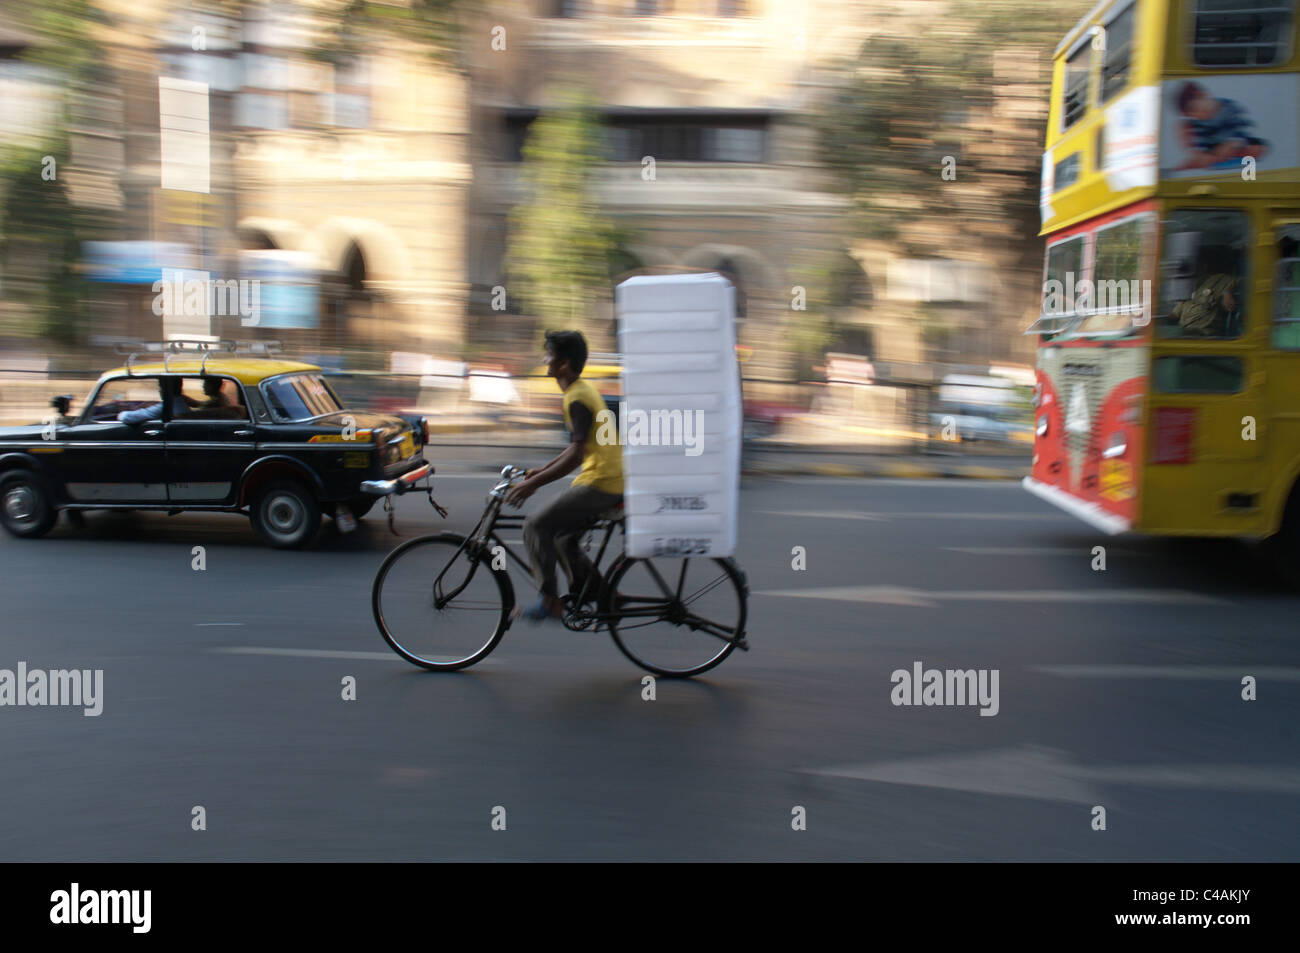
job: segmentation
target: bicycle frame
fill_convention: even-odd
[[[689,558],[681,559],[676,587],[669,585],[651,560],[643,563],[662,591],[663,597],[625,597],[624,602],[643,602],[641,606],[629,607],[625,604],[608,611],[600,607],[609,605],[609,582],[614,570],[626,556],[624,549],[605,573],[600,568],[615,530],[624,530],[624,521],[620,518],[596,520],[581,533],[604,532],[593,563],[595,571],[587,576],[561,621],[569,629],[582,630],[632,618],[665,619],[685,624],[743,649],[748,649],[743,632],[735,635],[705,620],[693,621],[683,602],[683,589]],[[500,535],[498,529],[522,529],[526,516],[501,512],[508,490],[524,470],[507,466],[502,472],[501,479],[489,494],[482,516],[433,581],[436,608],[443,608],[470,584],[485,554],[496,555],[496,546],[527,573],[532,573],[529,563],[518,555]],[[468,550],[471,557],[469,570],[463,581],[448,593],[440,594],[444,578],[458,556]],[[598,608],[594,611],[584,611],[583,605],[593,600]]]

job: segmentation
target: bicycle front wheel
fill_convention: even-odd
[[[686,677],[703,673],[725,660],[745,633],[748,589],[744,574],[732,559],[623,559],[612,569],[603,610],[610,614],[609,631],[619,649],[634,663],[652,673],[664,677]]]
[[[411,540],[397,547],[382,563],[372,587],[372,609],[377,626],[390,647],[401,657],[428,670],[449,671],[465,668],[481,660],[496,647],[506,628],[514,594],[506,569],[492,570],[488,558],[474,558],[462,545],[466,537],[450,532]]]

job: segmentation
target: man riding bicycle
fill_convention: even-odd
[[[556,591],[555,566],[558,558],[574,592],[595,568],[578,546],[582,532],[595,517],[622,502],[624,488],[621,449],[616,438],[599,440],[614,429],[599,427],[606,419],[599,415],[608,408],[598,391],[580,376],[587,359],[588,349],[584,336],[579,331],[550,331],[545,334],[548,376],[555,378],[563,393],[563,415],[572,440],[563,451],[542,467],[528,470],[524,479],[506,496],[509,505],[520,507],[537,489],[582,468],[569,488],[524,522],[523,537],[530,554],[531,570],[540,593],[539,601],[520,614],[534,621],[563,616],[565,606]]]

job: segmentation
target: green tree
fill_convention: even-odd
[[[338,64],[343,63],[362,52],[367,36],[374,34],[385,34],[402,37],[420,43],[431,57],[440,62],[449,62],[457,49],[457,41],[461,33],[460,13],[468,6],[464,0],[338,0],[333,5],[320,7],[313,12],[323,20],[323,38],[313,52],[316,57]],[[217,0],[228,5],[245,6],[250,0]]]
[[[562,326],[580,329],[587,319],[593,299],[608,290],[611,264],[623,235],[601,215],[592,187],[592,175],[602,158],[601,128],[588,97],[575,91],[563,93],[561,105],[540,115],[530,128],[523,152],[521,179],[527,196],[510,214],[506,266],[512,294],[517,295],[545,329]]]
[[[1000,121],[998,148],[988,148],[991,132],[972,128],[969,120],[992,107],[999,83],[1036,86],[1032,94],[1045,104],[1049,94],[1051,53],[1063,35],[1092,4],[1090,0],[1045,4],[1040,0],[950,0],[940,15],[927,17],[925,32],[879,34],[866,41],[853,61],[841,65],[842,82],[813,121],[819,135],[821,159],[852,204],[853,230],[859,238],[899,239],[906,225],[929,216],[944,218],[948,245],[957,246],[985,243],[1000,230],[1012,241],[1037,232],[1039,173],[1044,131],[1040,120]],[[994,52],[1010,50],[1038,56],[1037,77],[998,78],[994,69]],[[933,249],[908,246],[907,254],[923,255]]]
[[[107,21],[102,11],[86,0],[48,0],[18,9],[18,24],[35,39],[21,54],[22,61],[54,71],[63,83],[63,95],[42,142],[0,142],[0,265],[6,284],[6,298],[20,301],[33,320],[18,330],[42,335],[57,343],[74,343],[79,328],[86,326],[85,283],[77,268],[83,240],[105,237],[110,223],[103,213],[75,207],[69,200],[61,173],[70,158],[70,112],[83,93],[108,80],[104,50],[98,39],[98,27]]]

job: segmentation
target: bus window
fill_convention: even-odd
[[[1067,60],[1065,66],[1065,81],[1063,85],[1062,122],[1062,130],[1067,129],[1080,119],[1086,111],[1088,100],[1088,92],[1091,69],[1091,36],[1082,41],[1081,46]]]
[[[1133,45],[1134,17],[1136,6],[1134,2],[1105,26],[1105,41],[1101,83],[1100,102],[1106,103],[1125,88],[1129,77]]]
[[[1275,347],[1291,350],[1300,349],[1300,225],[1284,226],[1279,233],[1277,274],[1274,285],[1275,297],[1275,321],[1273,331],[1273,343]]]
[[[1082,278],[1085,236],[1079,235],[1049,246],[1046,253],[1046,270],[1040,318],[1025,332],[1051,336],[1063,330],[1076,316],[1075,304],[1078,284]]]
[[[1213,393],[1232,394],[1242,391],[1244,375],[1243,364],[1240,358],[1223,356],[1188,356],[1184,357],[1162,357],[1155,360],[1154,374],[1155,390],[1160,393]]]
[[[1140,281],[1144,217],[1136,217],[1100,228],[1095,235],[1093,244],[1092,313],[1078,324],[1074,330],[1075,334],[1130,332],[1140,325],[1134,318],[1139,318],[1150,303],[1143,300],[1144,283]]]
[[[1289,39],[1296,0],[1197,0],[1193,54],[1194,62],[1201,66],[1216,67],[1266,66],[1281,62],[1289,56]]]
[[[1209,209],[1181,209],[1173,212],[1164,225],[1165,241],[1160,267],[1160,287],[1157,327],[1162,338],[1238,338],[1245,328],[1247,250],[1249,238],[1247,216],[1239,210]]]
[[[1055,167],[1053,177],[1053,191],[1058,192],[1077,183],[1079,177],[1081,165],[1081,152],[1075,152],[1059,161]]]

